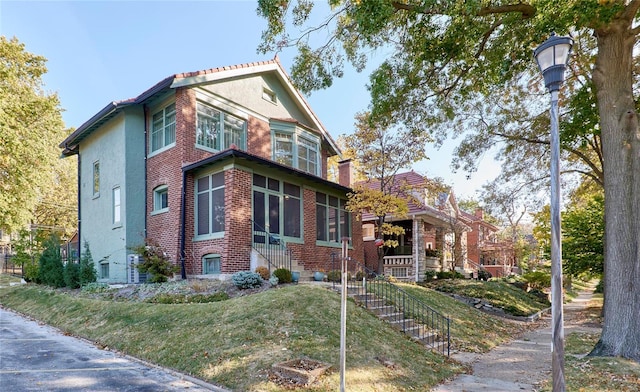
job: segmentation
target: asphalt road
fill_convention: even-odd
[[[147,391],[151,392],[202,391],[225,391],[225,390],[189,377],[144,363],[108,350],[102,350],[86,341],[67,336],[55,329],[28,319],[9,311],[0,308],[0,391],[89,391],[93,392],[108,391]]]

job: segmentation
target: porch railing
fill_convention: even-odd
[[[366,308],[375,311],[379,316],[400,329],[406,334],[421,342],[436,351],[448,356],[450,355],[450,319],[421,301],[390,281],[385,277],[378,274],[357,261],[350,258],[347,261],[347,270],[351,278],[347,280],[347,292],[357,294]],[[331,264],[334,270],[341,270],[341,261],[339,255],[333,254]],[[340,282],[333,281],[333,285],[336,290]]]
[[[267,262],[267,263],[270,274],[273,269],[285,268],[291,271],[292,267],[292,252],[286,245],[286,244],[279,234],[271,233],[254,221],[250,220],[252,224],[252,246]]]

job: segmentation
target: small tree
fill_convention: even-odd
[[[97,275],[88,242],[85,239],[83,246],[84,246],[84,250],[80,259],[79,280],[80,285],[83,286],[89,283],[95,282],[97,279]]]
[[[146,244],[131,248],[131,250],[142,257],[142,261],[135,266],[139,272],[148,273],[149,275],[149,282],[156,283],[166,282],[173,274],[179,271],[179,266],[172,264],[166,252],[154,241],[150,239],[146,239]]]
[[[60,250],[60,243],[59,238],[56,234],[52,234],[46,241],[44,250],[39,259],[39,280],[44,284],[54,287],[64,287],[65,283],[64,278],[64,270]]]

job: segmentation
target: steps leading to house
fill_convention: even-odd
[[[348,288],[348,296],[354,299],[354,301],[362,306],[382,320],[388,323],[395,329],[405,334],[413,340],[425,346],[426,348],[438,353],[446,352],[447,343],[439,338],[438,334],[424,325],[419,323],[414,318],[405,318],[404,313],[400,311],[394,306],[385,304],[387,301],[371,293],[364,293],[363,288]],[[336,287],[336,291],[340,291],[341,287]]]

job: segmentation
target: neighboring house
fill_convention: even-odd
[[[499,228],[485,221],[484,220],[484,213],[482,208],[477,208],[473,214],[462,211],[461,218],[472,229],[467,235],[467,255],[469,262],[474,270],[483,269],[491,273],[493,277],[499,277],[509,275],[513,272],[518,272],[513,268],[517,267],[515,257],[515,253],[513,243],[509,241],[499,241],[497,235]]]
[[[291,252],[294,268],[303,274],[326,268],[333,254],[340,254],[342,237],[351,237],[350,250],[354,258],[362,258],[362,237],[360,225],[354,223],[345,207],[349,188],[327,180],[327,158],[339,154],[338,147],[300,93],[296,90],[276,57],[272,60],[169,76],[135,98],[111,103],[83,124],[61,143],[64,155],[78,155],[79,193],[79,244],[89,243],[100,281],[127,282],[139,277],[130,264],[137,262],[130,249],[149,239],[158,243],[173,262],[181,266],[181,276],[228,278],[232,273],[265,265],[272,255],[285,253],[283,245]]]
[[[423,281],[427,270],[434,272],[455,269],[464,272],[470,273],[469,267],[466,261],[466,235],[470,228],[459,219],[460,212],[453,193],[434,193],[428,185],[427,179],[414,171],[394,175],[392,193],[408,200],[409,212],[406,218],[387,217],[386,221],[404,228],[405,234],[398,237],[399,246],[392,248],[384,248],[384,274],[393,276],[400,280],[415,281]],[[371,214],[362,214],[362,230],[365,247],[365,264],[372,269],[377,269],[378,259],[378,250],[375,244],[376,236],[374,218]],[[371,180],[360,184],[375,189],[379,189],[379,181]],[[340,171],[342,179],[342,174],[344,169]]]

